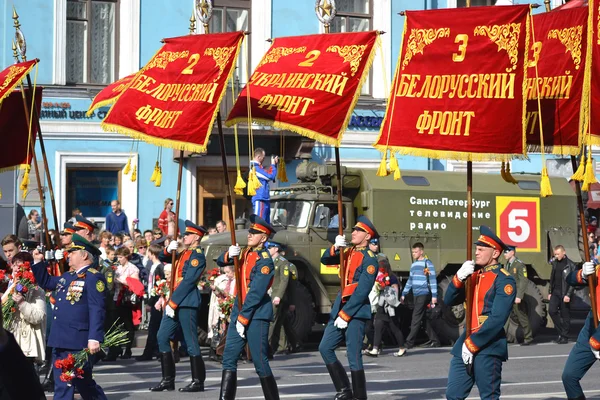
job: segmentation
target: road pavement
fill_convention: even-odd
[[[378,358],[364,357],[365,367],[368,384],[369,399],[408,399],[413,400],[444,399],[450,358],[449,347],[431,349],[411,348],[403,358],[392,357],[395,348],[386,348]],[[558,345],[550,343],[551,337],[549,333],[535,345],[527,347],[509,345],[509,360],[503,366],[502,399],[565,399],[561,378],[562,369],[573,343]],[[202,393],[188,394],[176,392],[151,393],[147,389],[160,381],[160,365],[157,361],[139,362],[132,360],[118,360],[114,363],[98,363],[94,369],[94,378],[103,387],[109,400],[132,399],[218,399],[222,371],[219,363],[207,361],[206,391]],[[310,351],[278,356],[271,364],[278,383],[281,399],[333,399],[334,389],[320,355],[314,345]],[[239,363],[237,400],[263,399],[260,383],[251,364]],[[600,399],[599,368],[594,365],[582,382],[588,399]],[[190,378],[190,369],[188,359],[184,357],[177,367],[176,388],[184,386]],[[344,348],[339,348],[337,354],[347,368]],[[479,399],[476,386],[468,399]],[[136,349],[135,354],[141,353],[141,349]]]

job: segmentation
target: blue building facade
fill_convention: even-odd
[[[36,80],[44,89],[41,123],[50,175],[53,183],[59,224],[69,219],[73,208],[79,208],[87,216],[101,222],[110,210],[110,201],[118,197],[130,221],[137,218],[141,229],[151,229],[162,209],[166,198],[175,198],[178,168],[176,153],[169,149],[162,150],[162,185],[158,188],[150,179],[159,152],[156,147],[118,134],[105,132],[99,126],[108,109],[100,109],[88,118],[85,113],[96,93],[109,83],[135,72],[149,60],[160,47],[161,38],[186,35],[195,1],[130,0],[0,0],[0,60],[4,68],[13,62],[10,40],[13,36],[12,5],[16,4],[22,29],[27,39],[27,57],[40,59]],[[382,51],[375,59],[372,70],[340,148],[342,164],[351,167],[378,168],[381,154],[371,146],[376,141],[385,109],[385,104],[400,49],[404,20],[399,14],[402,10],[463,7],[466,0],[338,0],[338,13],[331,31],[384,30]],[[249,30],[249,63],[253,69],[269,47],[268,38],[323,32],[314,13],[314,0],[215,0],[211,31]],[[180,209],[176,210],[181,219],[191,219],[209,226],[227,217],[218,140],[215,134],[211,140],[206,154],[185,154]],[[255,127],[255,146],[265,148],[267,155],[280,154],[282,134],[285,138],[284,154],[290,183],[295,181],[295,167],[300,163],[299,156],[308,152],[315,161],[322,163],[333,161],[332,147],[306,141],[291,133]],[[457,170],[465,167],[462,163],[406,156],[399,159],[401,169],[434,170]],[[530,161],[514,162],[513,171],[538,172],[542,169],[540,157],[532,154]],[[236,178],[232,130],[226,130],[228,159],[232,180]],[[32,191],[25,200],[19,199],[26,211],[40,206],[39,194]],[[237,68],[234,85],[239,89],[248,80],[243,68]],[[247,137],[241,136],[242,166],[248,162]],[[475,170],[499,171],[499,164],[482,162]],[[128,161],[137,169],[137,179],[123,173]],[[236,218],[244,211],[244,199],[235,200]],[[221,112],[225,115],[233,101],[227,94]],[[472,0],[472,5],[491,5],[492,0]],[[50,222],[53,218],[48,195],[45,204]],[[39,143],[35,149],[43,171]],[[566,168],[559,159],[556,171]],[[202,28],[199,23],[195,30],[201,34]],[[553,6],[560,5],[560,1],[553,0]]]

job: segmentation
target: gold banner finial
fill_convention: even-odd
[[[13,56],[16,62],[18,62],[18,58],[17,47],[14,40],[12,42],[12,46]]]
[[[195,14],[193,11],[190,19],[189,32],[190,34],[194,34],[196,30],[196,21]]]
[[[21,25],[20,24],[19,19],[19,15],[17,14],[15,6],[13,6],[13,14],[12,18],[14,21],[14,25],[15,29],[19,29]]]

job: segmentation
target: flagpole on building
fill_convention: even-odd
[[[50,195],[51,204],[53,215],[53,220],[56,232],[60,231],[60,227],[58,223],[58,217],[52,181],[47,159],[41,126],[39,117],[36,106],[34,107],[32,117],[37,128],[38,132],[37,131],[45,172],[46,178],[48,182],[48,188]],[[27,61],[26,56],[26,44],[24,36],[20,28],[19,17],[14,6],[13,9],[13,16],[15,32],[15,36],[17,48],[23,62]],[[29,73],[26,77],[29,90],[30,93],[33,93],[33,87]],[[58,246],[62,247],[59,240]],[[47,220],[45,223],[47,229]]]
[[[48,224],[45,206],[45,196],[41,182],[35,149],[35,141],[31,141],[31,132],[29,132],[29,137],[28,141],[29,151],[32,155],[32,160],[35,169],[37,186],[40,198],[43,227],[44,233],[45,245],[48,250],[52,249],[48,228]],[[29,110],[28,101],[22,84],[20,83],[26,122],[28,127],[31,127],[30,120],[32,117]],[[17,51],[17,47],[13,41],[12,49],[15,62],[18,63],[19,59]],[[33,110],[36,107],[35,102],[33,104]],[[33,93],[31,93],[32,99],[33,97]]]
[[[344,224],[345,222],[343,210],[343,192],[341,168],[339,146],[334,146],[335,163],[337,182],[337,195],[338,217],[338,236],[344,236]],[[330,23],[335,17],[337,9],[335,3],[324,0],[322,4],[317,4],[315,11],[318,19],[323,25],[325,35],[330,33]],[[344,260],[344,248],[340,248],[340,267],[339,271],[340,279],[340,295],[343,299],[346,277],[346,270]]]
[[[236,245],[237,241],[235,231],[235,225],[232,200],[231,187],[229,177],[228,166],[226,156],[225,142],[220,111],[217,111],[217,124],[219,139],[219,143],[222,161],[222,165],[224,177],[224,184],[226,192],[226,198],[228,214],[228,223],[230,227],[230,234],[232,245]],[[210,28],[209,23],[212,16],[213,5],[211,0],[204,0],[200,1],[196,0],[196,7],[199,19],[203,24],[204,30],[206,34],[210,34]],[[242,305],[242,278],[240,274],[239,256],[233,257],[236,283],[236,289],[238,306],[241,311]]]

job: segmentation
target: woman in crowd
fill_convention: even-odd
[[[210,286],[212,290],[210,301],[208,320],[208,338],[211,342],[211,346],[209,352],[210,359],[214,361],[218,361],[216,350],[221,339],[227,331],[228,321],[228,317],[221,312],[219,305],[221,301],[234,296],[235,288],[235,274],[232,266],[224,266],[222,274],[218,276]]]
[[[388,328],[394,336],[399,347],[399,351],[394,353],[394,356],[401,357],[406,353],[404,337],[397,323],[395,316],[395,309],[399,304],[398,294],[400,290],[399,285],[399,280],[392,271],[389,261],[387,257],[379,255],[379,270],[375,284],[378,288],[377,310],[375,315],[374,326],[374,337],[372,350],[363,352],[368,356],[377,357],[380,353],[380,348],[384,329]]]
[[[28,233],[29,239],[31,239],[39,242],[41,240],[42,224],[41,217],[38,212],[38,211],[34,209],[29,212],[28,217]]]
[[[164,203],[164,209],[159,216],[158,225],[159,228],[162,232],[165,235],[173,237],[175,233],[175,222],[176,214],[172,210],[174,203],[171,198],[167,198]]]
[[[46,308],[45,291],[36,285],[34,289],[29,290],[25,293],[21,294],[16,289],[19,281],[15,280],[14,276],[20,269],[25,268],[33,264],[33,259],[29,252],[19,252],[12,258],[11,273],[11,279],[9,287],[2,297],[2,305],[11,298],[16,303],[13,321],[8,330],[14,335],[16,341],[27,358],[33,362],[42,363],[45,359]]]
[[[133,282],[128,282],[128,278],[140,281],[138,268],[129,261],[131,254],[130,250],[126,247],[122,247],[116,250],[118,265],[115,271],[115,293],[113,298],[116,302],[117,314],[125,329],[128,333],[129,342],[124,353],[121,358],[127,359],[131,358],[131,348],[134,338],[134,329],[132,312],[134,307],[138,302],[137,296],[133,292],[130,287]]]
[[[107,231],[102,231],[100,234],[100,244],[99,249],[101,252],[100,259],[103,260],[107,258],[107,254],[106,250],[110,245],[110,241],[111,243],[112,236],[111,232]]]

